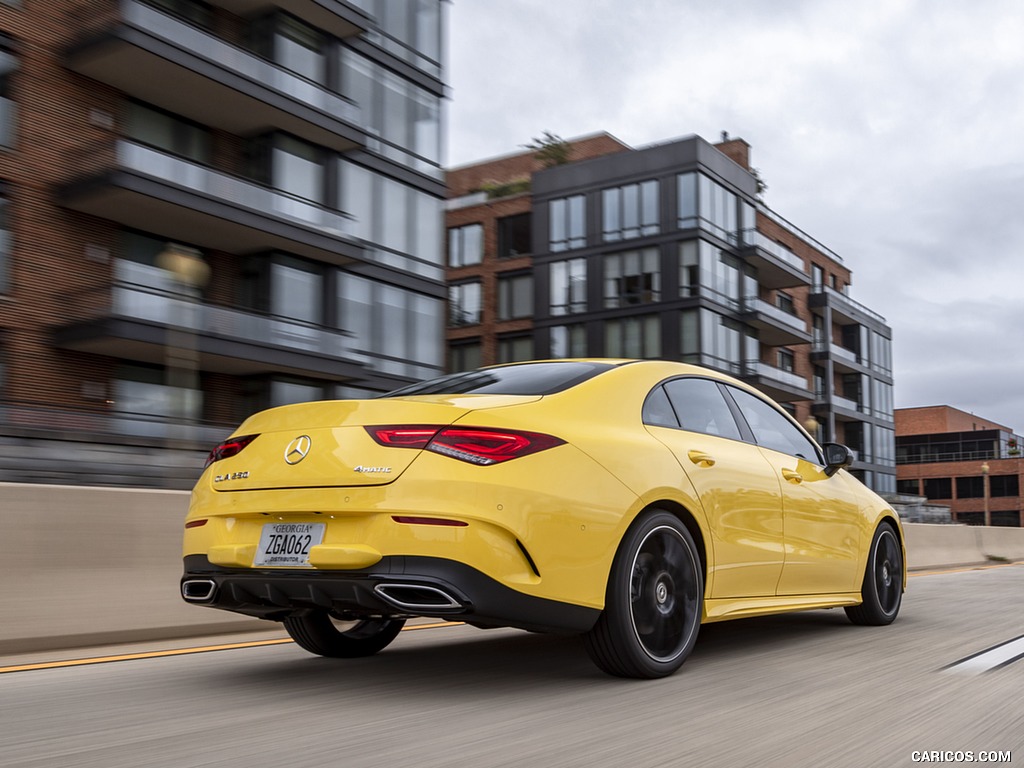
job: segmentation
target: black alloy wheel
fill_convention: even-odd
[[[861,605],[846,607],[846,614],[854,624],[879,626],[892,623],[898,615],[902,600],[904,571],[902,549],[894,529],[890,523],[882,522],[875,531],[870,550],[861,591],[863,600]]]
[[[637,678],[656,678],[670,675],[682,665],[696,642],[703,607],[703,570],[696,547],[689,532],[676,516],[663,511],[652,511],[640,517],[626,533],[614,561],[607,590],[605,608],[593,629],[584,636],[586,648],[593,661],[604,671],[615,676]]]

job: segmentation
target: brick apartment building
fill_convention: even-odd
[[[766,207],[758,198],[759,181],[749,163],[750,145],[738,138],[712,145],[696,135],[635,150],[603,132],[569,142],[567,162],[544,167],[536,152],[526,151],[449,170],[446,220],[449,292],[449,369],[532,358],[591,356],[659,357],[697,363],[738,376],[780,401],[803,423],[817,423],[818,439],[844,442],[859,454],[853,471],[878,491],[896,491],[890,330],[882,316],[849,298],[851,271],[836,254]]]
[[[440,107],[445,88],[441,63],[445,0],[0,0],[0,479],[189,486],[197,474],[196,456],[254,409],[293,401],[384,390],[443,371],[445,302]],[[171,439],[184,453],[165,450]]]
[[[1010,428],[952,407],[944,405],[896,409],[897,486],[901,493],[923,496],[930,501],[949,506],[954,522],[985,525],[987,516],[993,526],[1021,526],[1022,446],[1024,439]]]

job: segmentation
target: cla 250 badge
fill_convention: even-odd
[[[213,482],[218,483],[224,481],[243,479],[247,479],[249,476],[249,471],[237,471],[231,473],[215,476]]]

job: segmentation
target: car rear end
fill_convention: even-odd
[[[188,602],[278,621],[306,610],[325,610],[339,618],[423,616],[456,617],[484,625],[507,625],[542,630],[585,631],[595,621],[603,599],[603,583],[592,584],[581,566],[610,558],[598,536],[587,535],[587,525],[610,530],[633,499],[627,490],[563,435],[534,428],[531,410],[545,394],[408,395],[374,400],[321,402],[281,407],[254,415],[213,452],[193,495],[185,527],[182,596]]]

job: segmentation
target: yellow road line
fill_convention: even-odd
[[[37,663],[0,667],[0,674],[24,671],[80,666],[131,660],[167,657],[200,653],[286,644],[294,642],[289,638],[244,642],[146,652]],[[442,622],[438,623],[404,626],[403,631],[430,629],[462,625],[462,622]]]
[[[996,563],[956,568],[934,570],[909,572],[908,577],[927,576],[969,572],[974,571],[1010,567],[1024,565],[1024,562],[1016,561],[1018,562]]]

